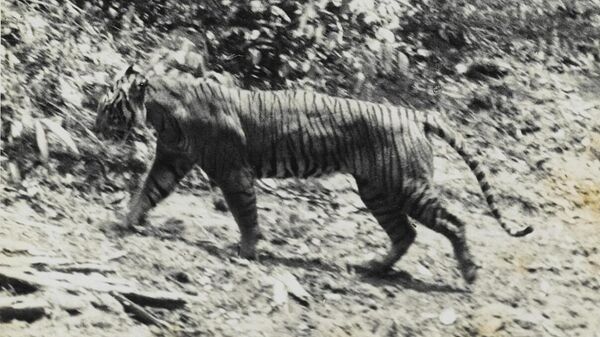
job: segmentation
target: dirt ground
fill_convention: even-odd
[[[84,277],[124,279],[142,290],[186,293],[186,306],[172,309],[145,307],[147,311],[167,324],[161,328],[135,320],[110,293],[90,290],[85,283],[70,289],[51,285],[32,290],[0,276],[1,301],[34,299],[42,301],[43,315],[31,321],[15,320],[0,323],[0,337],[48,336],[484,336],[565,336],[600,337],[600,99],[600,82],[587,74],[565,72],[542,79],[513,98],[523,114],[490,118],[483,112],[469,116],[469,127],[460,128],[468,143],[491,172],[489,181],[498,194],[502,210],[510,222],[533,225],[535,233],[520,239],[508,237],[489,213],[473,175],[450,147],[436,140],[436,181],[453,211],[468,223],[467,236],[480,268],[476,283],[468,288],[459,275],[449,241],[419,225],[416,243],[388,276],[368,277],[348,266],[384,253],[388,242],[383,232],[362,206],[347,176],[338,175],[309,184],[320,186],[321,192],[307,197],[288,188],[259,194],[259,214],[266,238],[260,243],[260,260],[248,261],[236,258],[237,228],[230,214],[215,208],[218,192],[180,189],[151,213],[148,235],[118,235],[102,229],[122,210],[128,196],[115,196],[104,203],[91,203],[61,191],[47,196],[69,216],[51,217],[51,210],[21,198],[0,209],[0,271],[18,271],[24,267],[14,259],[31,262],[29,269],[49,276],[64,263],[92,263],[108,268],[86,275],[71,270],[68,274]],[[280,292],[281,276],[290,273],[311,296],[300,300]],[[1,193],[14,192],[19,188],[4,186]],[[501,131],[512,122],[515,132]]]

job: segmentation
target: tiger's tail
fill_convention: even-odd
[[[504,222],[495,202],[495,196],[491,190],[484,171],[479,162],[473,158],[473,156],[467,152],[464,141],[460,135],[452,130],[440,117],[433,113],[429,113],[424,121],[426,132],[430,132],[438,136],[448,143],[463,159],[477,178],[478,182],[493,215],[508,234],[515,237],[525,236],[533,231],[532,226],[527,226],[520,228],[511,227]]]

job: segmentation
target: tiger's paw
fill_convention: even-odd
[[[466,261],[460,264],[460,269],[463,277],[465,281],[469,284],[473,284],[475,281],[477,277],[477,270],[478,268],[476,264],[471,261]]]
[[[257,260],[257,252],[256,247],[259,240],[262,236],[261,232],[257,226],[250,228],[250,230],[244,231],[242,233],[239,245],[239,256],[246,259],[251,260]]]
[[[126,234],[142,234],[146,231],[145,224],[146,223],[145,218],[137,221],[132,221],[130,217],[124,217],[120,220],[109,221],[101,225],[100,230],[106,234],[116,236]]]
[[[393,264],[390,264],[383,260],[378,259],[374,259],[365,263],[357,264],[353,266],[355,270],[361,273],[369,275],[381,275],[389,272],[392,268]]]
[[[132,229],[131,229],[127,226],[124,225],[122,221],[108,221],[101,224],[99,229],[108,237],[119,237],[124,235],[125,234],[129,233],[133,233]]]
[[[119,227],[124,231],[127,231],[136,233],[140,233],[144,232],[147,222],[145,215],[136,215],[134,211],[134,214],[130,213],[123,217],[121,223]]]
[[[245,259],[250,260],[256,260],[257,258],[257,253],[256,248],[254,244],[245,244],[243,241],[239,246],[239,256]]]
[[[242,258],[249,260],[257,260],[258,255],[257,254],[256,250],[245,250],[240,247],[239,252],[239,256]]]

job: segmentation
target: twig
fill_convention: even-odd
[[[117,271],[113,268],[108,266],[101,265],[96,263],[72,263],[70,264],[54,267],[51,269],[61,272],[72,272],[88,274],[95,272],[102,274],[110,273],[114,273]]]
[[[158,291],[146,292],[135,290],[137,291],[119,292],[130,300],[138,304],[146,306],[158,307],[162,308],[171,309],[179,308],[185,305],[186,301],[179,295],[170,292],[162,291]]]
[[[119,259],[127,255],[127,252],[125,251],[117,251],[117,252],[111,255],[110,255],[103,260],[106,262]]]

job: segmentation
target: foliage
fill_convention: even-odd
[[[511,55],[529,62],[541,62],[553,71],[563,71],[569,67],[588,69],[599,59],[598,45],[599,9],[592,1],[564,5],[561,1],[539,0],[527,4],[514,0],[493,1],[367,0],[320,0],[308,1],[274,0],[150,1],[56,0],[43,1],[13,0],[3,5],[2,28],[2,167],[13,179],[46,179],[47,170],[69,172],[78,178],[83,194],[89,189],[121,189],[127,180],[119,179],[115,186],[104,185],[106,174],[124,175],[121,171],[130,172],[133,164],[141,173],[151,153],[141,142],[114,145],[100,140],[91,132],[98,98],[116,75],[131,62],[151,66],[167,57],[178,60],[183,52],[193,51],[204,58],[200,62],[210,70],[236,78],[242,87],[265,88],[305,87],[337,95],[425,107],[447,95],[439,90],[444,83],[471,81],[478,83],[490,76],[471,77],[474,68],[468,68],[483,55],[489,58]],[[467,101],[459,105],[487,109],[499,107],[495,98],[483,97],[479,85],[465,85],[468,91],[458,96]],[[509,95],[504,84],[488,87],[490,96]],[[515,111],[509,104],[506,111]]]

